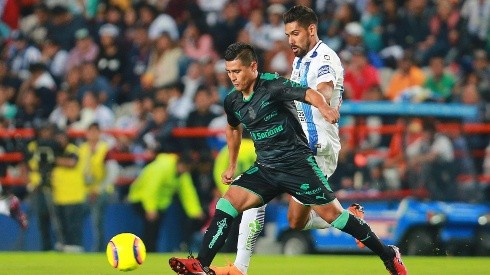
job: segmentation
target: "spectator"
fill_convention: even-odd
[[[358,101],[363,99],[365,93],[370,89],[376,86],[380,86],[380,78],[377,69],[368,62],[364,49],[361,46],[356,48],[352,48],[352,58],[350,64],[346,67],[344,81],[345,90],[346,98],[354,101]]]
[[[251,44],[255,46],[255,48],[259,49],[263,51],[270,50],[272,47],[273,41],[271,38],[268,27],[269,27],[265,22],[263,11],[262,9],[256,9],[251,11],[249,18],[249,22],[245,25],[244,29],[248,32],[248,34],[251,39]]]
[[[95,93],[91,91],[87,91],[84,95],[82,101],[82,111],[81,109],[82,117],[84,112],[88,112],[94,118],[94,122],[96,122],[100,128],[104,130],[106,129],[110,129],[114,127],[115,119],[115,115],[113,111],[108,107],[100,103]]]
[[[436,123],[430,119],[425,119],[422,125],[422,136],[416,141],[409,145],[406,149],[408,163],[409,181],[411,188],[417,188],[424,187],[428,189],[430,198],[437,200],[451,200],[456,199],[457,193],[457,183],[453,180],[456,177],[454,163],[454,149],[451,140],[446,136],[436,131]]]
[[[288,76],[291,70],[291,65],[294,58],[294,53],[290,49],[288,43],[283,38],[273,41],[272,48],[264,53],[264,61],[265,71],[275,72],[282,76]]]
[[[439,55],[446,56],[450,48],[450,36],[459,36],[462,29],[462,22],[459,10],[454,7],[453,4],[447,1],[437,1],[437,13],[431,17],[429,23],[429,37],[419,45],[417,49],[418,56],[417,58],[423,66],[427,65],[429,59],[435,55]]]
[[[60,47],[65,50],[68,51],[74,47],[75,43],[73,35],[74,33],[76,39],[79,39],[80,33],[77,36],[78,30],[85,28],[86,24],[83,17],[79,15],[75,15],[70,12],[65,6],[61,5],[57,5],[51,8],[51,20],[47,27],[47,37],[59,43]]]
[[[22,33],[18,31],[14,31],[11,36],[12,41],[11,45],[7,48],[7,63],[10,69],[11,74],[18,76],[21,80],[25,80],[30,76],[29,69],[30,65],[39,61],[41,56],[40,51],[35,47],[30,44],[27,37]]]
[[[429,37],[429,23],[430,17],[432,13],[431,9],[428,7],[427,0],[407,0],[405,7],[401,12],[401,24],[397,26],[396,30],[400,32],[403,36],[403,43],[401,46],[405,49],[417,50],[420,45]]]
[[[224,9],[228,1],[226,0],[218,0],[212,1],[202,0],[198,0],[196,1],[199,7],[204,13],[205,18],[206,22],[209,26],[213,27],[218,23],[220,15]]]
[[[225,97],[232,88],[231,82],[230,82],[228,77],[226,71],[224,60],[220,60],[215,63],[214,67],[214,71],[216,79],[217,91],[220,99],[219,103],[223,106],[224,99]]]
[[[488,54],[484,49],[479,49],[474,52],[472,65],[473,71],[478,78],[478,91],[480,95],[486,102],[490,102],[490,68],[488,58]]]
[[[98,70],[95,64],[89,62],[85,62],[81,67],[81,84],[78,90],[76,96],[80,102],[83,98],[84,94],[88,91],[95,92],[100,103],[110,107],[115,104],[115,100],[116,96],[115,92],[107,79],[99,74]]]
[[[222,56],[226,48],[237,40],[240,30],[242,30],[246,23],[246,20],[240,16],[238,5],[233,1],[228,1],[225,5],[221,12],[221,17],[217,23],[212,29],[212,34],[214,39],[215,45],[214,45],[217,52],[220,56]],[[284,36],[283,29],[281,35]]]
[[[188,67],[187,70],[186,75],[184,75],[181,79],[184,86],[184,91],[183,96],[192,101],[194,97],[199,86],[203,84],[204,80],[203,79],[203,72],[202,68],[201,63],[197,62],[191,62]]]
[[[424,84],[424,88],[430,89],[431,95],[431,100],[438,102],[450,102],[452,99],[452,91],[456,83],[454,76],[447,72],[445,72],[444,59],[439,56],[435,56],[431,58],[429,63],[430,67],[430,74],[427,78]]]
[[[169,97],[168,104],[168,110],[169,114],[177,119],[182,121],[186,120],[193,107],[193,101],[192,97],[185,97],[183,94],[185,88],[182,82],[177,82],[167,86],[168,90]]]
[[[5,23],[9,28],[14,30],[18,28],[19,20],[21,17],[20,10],[20,6],[18,2],[14,0],[7,0],[3,3],[3,8],[0,12],[0,17],[1,21]]]
[[[338,5],[336,9],[332,21],[328,27],[327,32],[327,39],[325,39],[325,42],[330,45],[330,42],[333,46],[332,50],[333,49],[338,51],[343,48],[343,33],[348,23],[356,21],[358,17],[357,13],[354,6],[350,3],[346,2]]]
[[[63,49],[61,49],[59,44],[53,40],[46,40],[42,43],[41,50],[41,54],[40,61],[46,65],[48,71],[53,77],[57,85],[61,83],[65,76],[65,72],[66,66],[68,59],[68,53]]]
[[[57,91],[56,96],[56,104],[54,109],[51,113],[48,118],[48,121],[56,125],[56,121],[58,121],[64,116],[63,111],[64,106],[68,101],[70,97],[70,93],[66,90],[65,89],[61,89]]]
[[[381,1],[379,0],[367,0],[366,8],[364,12],[361,17],[360,23],[364,31],[363,34],[363,40],[368,51],[371,52],[379,52],[383,46],[382,41],[382,26]]]
[[[172,130],[177,127],[181,126],[179,121],[167,113],[167,106],[163,104],[156,104],[152,111],[152,116],[150,120],[148,120],[146,124],[138,133],[135,143],[148,151],[157,152],[161,151],[170,152],[181,152],[183,148],[180,139],[176,138],[172,135]]]
[[[128,67],[127,55],[125,54],[124,50],[121,46],[121,41],[116,40],[120,32],[118,28],[114,25],[108,23],[101,26],[99,30],[100,48],[96,63],[99,74],[110,82],[112,90],[116,93],[115,103],[123,103],[128,96],[129,90],[129,85],[126,79]]]
[[[120,112],[116,112],[116,118],[115,127],[120,129],[131,130],[135,130],[137,131],[143,128],[147,120],[151,117],[149,113],[144,110],[143,105],[143,98],[141,97],[130,102],[120,106]]]
[[[42,111],[42,117],[47,119],[49,115],[53,110],[56,103],[55,101],[56,85],[55,81],[46,69],[46,66],[42,63],[32,63],[29,69],[30,73],[30,77],[24,82],[19,90],[19,94],[17,96],[17,101],[19,101],[23,98],[24,94],[28,89],[32,89],[35,91],[36,95],[40,102],[39,106]]]
[[[61,131],[56,134],[56,140],[61,148],[60,154],[56,156],[52,174],[52,182],[53,202],[55,206],[56,214],[59,219],[61,230],[62,239],[61,239],[63,246],[61,251],[68,252],[83,252],[83,224],[86,213],[86,187],[84,183],[83,172],[83,167],[85,160],[80,158],[79,148],[70,142],[66,132]]]
[[[166,153],[159,153],[154,161],[146,165],[135,181],[131,184],[128,196],[128,200],[133,206],[136,211],[144,220],[144,229],[142,238],[146,246],[147,251],[152,252],[157,252],[157,242],[160,229],[160,222],[164,219],[167,209],[173,201],[174,195],[178,194],[185,211],[189,218],[202,220],[204,218],[203,213],[196,190],[193,184],[191,175],[188,171],[187,161],[183,161],[178,155]]]
[[[58,128],[62,130],[66,130],[70,129],[75,130],[86,130],[90,124],[95,120],[93,112],[81,112],[81,108],[80,104],[76,98],[70,97],[67,101],[63,106],[63,115],[59,116],[57,120],[53,121]]]
[[[53,249],[52,234],[52,228],[51,219],[57,219],[53,210],[53,203],[51,197],[51,175],[55,162],[56,156],[60,150],[58,144],[54,141],[55,135],[55,129],[54,125],[48,124],[42,124],[35,128],[35,138],[28,143],[24,151],[25,161],[23,164],[28,172],[28,181],[27,188],[30,192],[33,200],[33,206],[37,220],[38,228],[40,232],[41,251],[48,251]],[[48,207],[51,207],[49,211]]]
[[[422,86],[425,80],[425,75],[423,72],[415,63],[412,52],[406,50],[403,56],[398,62],[397,65],[397,69],[394,73],[391,79],[387,88],[386,94],[387,98],[393,101],[404,100],[407,98],[408,100],[412,100],[412,96],[418,88]]]
[[[155,19],[158,13],[157,9],[152,5],[145,2],[142,2],[137,5],[136,4],[137,16],[137,23],[138,23],[145,27],[145,29],[148,29],[149,27]],[[158,36],[159,33],[154,34]]]
[[[146,29],[141,25],[136,25],[133,30],[132,41],[128,54],[129,69],[128,70],[129,77],[128,81],[131,86],[131,92],[128,96],[127,100],[133,100],[137,98],[141,89],[140,79],[142,79],[143,75],[147,70],[149,62],[151,49],[151,43],[148,36]]]
[[[158,87],[170,84],[177,81],[180,76],[180,61],[183,56],[183,52],[181,48],[177,46],[168,33],[164,32],[159,35],[155,40],[155,44],[150,56],[149,66],[145,74],[149,81],[146,85],[154,87]]]
[[[196,23],[191,21],[186,27],[184,31],[181,43],[183,49],[186,56],[195,61],[206,60],[204,59],[216,60],[218,56],[214,50],[213,40],[212,36],[208,33],[204,26],[196,24]]]
[[[284,23],[282,19],[282,15],[287,11],[284,5],[280,4],[271,4],[267,9],[267,16],[268,22],[266,25],[266,30],[268,34],[268,41],[272,42],[280,40],[285,41],[286,39],[284,35]]]
[[[461,15],[466,21],[466,28],[471,40],[470,44],[475,46],[477,48],[482,48],[489,42],[487,42],[490,24],[490,1],[472,0],[465,0],[463,4],[461,11]]]
[[[16,116],[18,106],[9,102],[9,93],[8,89],[5,85],[1,84],[0,85],[0,116],[1,118],[6,120],[9,124],[13,121]]]
[[[0,60],[0,83],[8,90],[9,96],[9,100],[15,98],[16,94],[16,92],[20,86],[21,86],[22,82],[18,77],[17,75],[11,73],[9,66],[8,68],[8,64],[5,60],[1,59]]]
[[[397,0],[384,0],[383,3],[382,31],[383,49],[378,53],[383,60],[385,66],[394,69],[396,68],[396,60],[402,57],[403,51],[402,47],[405,43],[404,38],[404,33],[400,30],[400,26],[402,26],[402,17],[400,13],[400,10],[397,5]]]
[[[33,7],[33,13],[24,17],[20,19],[20,28],[21,32],[25,33],[27,37],[29,37],[33,41],[38,44],[42,44],[47,37],[47,28],[50,22],[50,13],[48,8],[45,3],[39,3]]]
[[[169,14],[161,13],[153,20],[148,29],[149,38],[153,40],[157,40],[161,35],[163,33],[167,33],[171,41],[179,41],[179,32],[175,21]]]
[[[207,128],[212,120],[220,115],[222,113],[216,113],[212,107],[213,103],[211,93],[209,88],[205,86],[200,86],[197,90],[194,99],[194,110],[190,112],[186,122],[186,127],[205,127]],[[200,154],[198,153],[210,154],[210,148],[207,143],[207,139],[205,138],[188,138],[188,149],[195,153]]]
[[[407,177],[407,169],[406,148],[420,137],[421,127],[419,120],[415,119],[399,118],[395,124],[398,128],[398,131],[392,136],[386,156],[384,160],[384,169],[383,173],[387,184],[387,188],[391,190],[408,189],[409,187]]]
[[[40,105],[40,101],[36,93],[33,89],[30,88],[24,92],[22,97],[19,99],[17,112],[13,121],[13,125],[18,128],[30,128],[39,126],[45,119],[43,112],[42,106]]]
[[[463,124],[459,121],[455,121],[455,122],[448,132],[448,136],[452,141],[454,152],[454,167],[456,171],[454,172],[456,176],[455,180],[458,184],[458,193],[461,195],[457,197],[466,201],[477,200],[482,196],[478,186],[477,173],[474,161],[472,157],[468,141],[464,134]]]
[[[95,62],[99,52],[99,48],[90,35],[87,29],[83,28],[76,31],[74,35],[76,39],[75,47],[70,49],[69,50],[69,54],[68,61],[66,65],[66,71],[70,71],[73,68],[81,65],[87,62]]]
[[[85,166],[83,169],[85,184],[88,188],[88,203],[90,207],[94,232],[94,245],[91,251],[100,252],[105,250],[106,244],[104,237],[104,218],[106,209],[116,180],[118,175],[119,166],[115,160],[111,158],[110,151],[110,145],[101,139],[101,129],[97,123],[92,123],[88,128],[85,136],[87,141],[80,145],[80,158],[85,160]]]

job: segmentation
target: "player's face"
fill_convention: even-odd
[[[309,51],[312,45],[311,41],[311,37],[313,36],[312,32],[316,30],[314,25],[310,25],[307,29],[299,25],[298,22],[295,21],[285,24],[285,33],[288,38],[288,42],[295,56],[302,57],[306,55]]]
[[[244,65],[240,60],[237,59],[232,61],[226,61],[225,64],[227,74],[230,79],[236,90],[243,92],[249,92],[253,90],[253,84],[257,76],[257,63],[253,62],[248,66]]]

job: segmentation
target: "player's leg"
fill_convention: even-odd
[[[248,209],[262,205],[283,192],[280,188],[275,187],[268,183],[274,176],[270,169],[264,167],[257,164],[251,168],[235,180],[223,197],[217,202],[215,214],[204,236],[198,256],[195,260],[192,256],[188,259],[170,258],[169,263],[172,269],[179,274],[216,274],[209,267],[209,266],[217,253],[223,245],[229,233],[231,224],[238,214]]]
[[[306,205],[311,205],[313,210],[319,214],[323,219],[334,227],[349,234],[362,242],[382,259],[387,269],[393,274],[406,274],[406,269],[401,260],[397,248],[385,245],[380,240],[365,221],[355,216],[347,210],[343,209],[330,187],[328,182],[319,169],[313,157],[308,157],[304,165],[298,161],[297,165],[288,171],[290,180],[283,178],[285,182],[285,187],[289,193],[294,195],[300,202]],[[306,184],[301,182],[308,182]]]
[[[391,274],[407,274],[406,268],[404,266],[397,248],[393,246],[389,246],[382,243],[375,233],[371,230],[370,226],[362,219],[358,218],[348,211],[342,208],[340,202],[336,199],[327,204],[312,206],[312,207],[324,220],[328,222],[334,227],[353,236],[379,256],[383,261],[386,267]]]
[[[230,186],[224,197],[219,200],[216,206],[216,212],[209,225],[203,238],[202,244],[199,251],[197,259],[184,259],[172,258],[168,261],[172,269],[179,274],[216,274],[209,267],[215,256],[224,244],[230,231],[231,225],[234,220],[239,214],[245,210],[261,204],[262,200],[259,196],[240,187],[234,186]]]
[[[216,274],[217,275],[240,275],[247,274],[251,257],[259,235],[263,229],[266,205],[256,208],[252,208],[245,211],[243,213],[240,225],[237,246],[237,254],[234,263],[223,267],[212,267]]]
[[[321,218],[315,211],[311,211],[311,207],[303,204],[298,201],[295,197],[291,197],[289,202],[288,213],[288,220],[289,224],[292,229],[300,230],[319,229],[324,229],[330,227],[330,224]]]

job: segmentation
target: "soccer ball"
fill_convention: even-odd
[[[133,234],[129,233],[120,233],[112,238],[109,242],[107,246],[106,254],[110,265],[115,268],[122,271],[128,271],[133,270],[139,267],[144,261],[146,257],[146,249],[144,244],[142,240],[137,236]]]

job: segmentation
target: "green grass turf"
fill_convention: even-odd
[[[184,254],[148,254],[144,264],[136,270],[129,272],[118,271],[109,266],[105,254],[99,253],[73,254],[63,254],[54,252],[44,253],[34,252],[30,253],[18,252],[1,252],[0,257],[0,274],[24,275],[31,274],[110,274],[174,274],[168,266],[168,259],[172,256],[184,257]],[[331,275],[354,274],[358,275],[387,274],[380,260],[374,256],[342,255],[320,255],[291,257],[279,255],[253,255],[249,275],[281,275],[285,274],[302,275],[306,274],[310,275],[325,274]],[[489,274],[490,262],[490,257],[404,257],[404,261],[408,268],[411,275],[424,274],[434,275],[441,274],[447,275],[452,274]],[[234,254],[219,254],[215,260],[214,264],[225,264],[227,259],[234,260]]]

